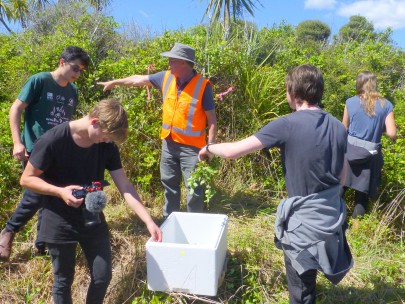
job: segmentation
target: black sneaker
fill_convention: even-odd
[[[44,256],[48,254],[47,248],[46,247],[44,243],[36,243],[35,246],[34,251],[34,255],[37,256]]]

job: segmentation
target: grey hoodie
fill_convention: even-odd
[[[296,196],[285,199],[278,206],[275,226],[276,242],[276,246],[284,251],[286,255],[291,261],[293,267],[300,275],[306,271],[312,269],[317,269],[323,272],[332,283],[337,284],[353,266],[353,260],[345,235],[346,221],[345,223],[346,211],[345,203],[340,195],[341,186],[337,185],[319,193],[315,193],[304,197]]]

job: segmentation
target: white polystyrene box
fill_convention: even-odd
[[[150,239],[146,242],[147,275],[148,288],[153,291],[176,292],[182,292],[201,295],[216,296],[221,275],[224,270],[227,248],[227,224],[228,216],[220,214],[212,214],[181,212],[173,212],[161,226],[163,237],[162,243],[154,242]]]

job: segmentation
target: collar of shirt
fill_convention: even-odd
[[[193,70],[187,78],[186,76],[186,80],[183,82],[182,83],[178,77],[176,80],[177,87],[178,91],[178,94],[182,93],[181,92],[189,82],[197,73],[194,69]]]

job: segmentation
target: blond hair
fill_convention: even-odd
[[[385,98],[380,95],[377,88],[377,80],[374,74],[368,71],[364,71],[357,76],[356,83],[356,93],[360,99],[360,103],[363,109],[368,116],[375,116],[375,107],[377,100],[381,100],[380,101],[382,107],[384,104]]]
[[[128,134],[128,121],[127,114],[124,108],[120,102],[116,99],[104,99],[99,102],[93,106],[89,113],[89,118],[97,118],[100,128],[108,134],[114,142],[120,143],[124,142],[127,138]]]

